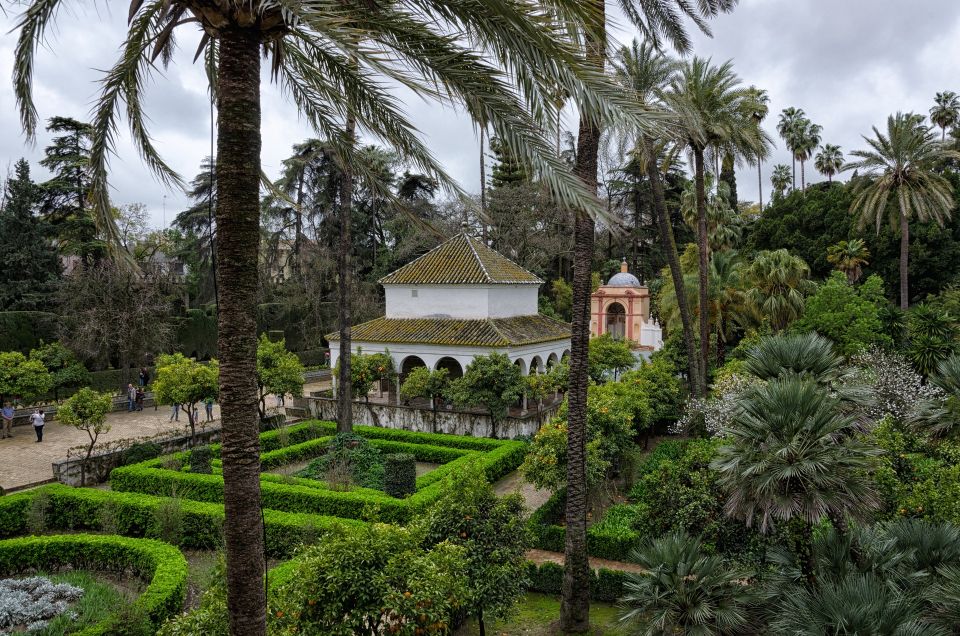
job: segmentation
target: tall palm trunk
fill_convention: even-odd
[[[691,392],[694,397],[700,397],[701,383],[691,314],[685,291],[685,285],[672,226],[669,219],[669,212],[666,206],[664,190],[652,143],[647,137],[642,142],[646,160],[646,172],[651,185],[654,203],[653,208],[661,240],[670,270],[677,298],[677,303],[681,318],[684,342],[688,361],[688,376]]]
[[[801,186],[802,192],[805,192],[805,161],[801,159],[800,163],[801,169]]]
[[[697,218],[697,236],[699,259],[699,319],[700,353],[699,360],[700,370],[700,395],[706,395],[708,362],[709,358],[709,326],[708,283],[709,251],[706,211],[706,202],[704,168],[704,154],[702,148],[696,147],[694,151]],[[685,287],[679,287],[681,293]]]
[[[225,521],[224,526],[227,573],[227,602],[231,635],[254,636],[265,634],[264,550],[262,520],[260,506],[260,454],[255,364],[257,347],[255,313],[258,278],[260,150],[260,42],[258,33],[253,29],[225,28],[220,34],[217,161],[218,197],[216,207],[217,227],[216,256],[221,284],[219,288],[218,337]]]
[[[351,235],[352,213],[353,171],[349,161],[343,160],[341,164],[340,204],[339,208],[340,222],[337,260],[338,264],[338,317],[340,341],[339,346],[339,370],[337,386],[337,432],[352,432],[352,406],[351,357],[351,269],[352,243]],[[346,136],[348,143],[352,144],[355,132],[355,119],[351,113],[346,120]]]
[[[909,306],[908,279],[909,239],[909,221],[905,215],[901,212],[900,217],[900,255],[899,262],[900,308],[905,311]]]
[[[758,158],[758,190],[759,208],[762,213],[763,208],[762,187],[762,163]]]
[[[796,190],[796,159],[794,154],[791,158],[792,164],[792,190]]]
[[[588,356],[590,333],[592,263],[595,235],[595,222],[584,211],[576,211],[574,221],[574,253],[572,293],[572,325],[568,399],[567,484],[565,520],[564,572],[561,591],[560,628],[564,633],[582,633],[589,630],[590,574],[587,551],[586,515],[587,510],[586,455]],[[592,192],[596,192],[600,133],[599,126],[581,113],[579,125],[575,165],[575,173]],[[605,42],[598,40],[597,34],[591,32],[585,37],[586,59],[603,73]],[[605,0],[593,0],[600,25],[605,22]]]

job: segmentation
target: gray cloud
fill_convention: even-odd
[[[839,1],[743,0],[735,12],[713,21],[714,38],[695,36],[695,53],[718,61],[732,59],[743,81],[769,90],[771,113],[764,125],[774,137],[777,115],[783,107],[798,106],[824,128],[823,141],[840,144],[845,151],[862,146],[861,136],[898,109],[926,113],[936,91],[959,88],[953,71],[960,56],[960,6],[953,0],[845,0]],[[35,94],[41,119],[60,114],[86,119],[102,73],[118,54],[125,26],[126,12],[102,2],[97,9],[63,11],[48,45],[38,53]],[[180,41],[181,52],[169,70],[155,77],[145,93],[152,133],[164,157],[189,181],[209,151],[209,105],[202,68],[190,63],[197,41],[195,34],[185,34]],[[479,147],[473,127],[464,114],[411,98],[405,100],[407,112],[443,165],[468,190],[477,190],[479,182]],[[154,224],[162,224],[164,204],[166,222],[187,203],[182,193],[164,190],[147,172],[124,134],[119,140],[111,177],[117,203],[142,202],[149,206]],[[263,165],[268,174],[275,175],[293,145],[311,134],[308,126],[265,77],[263,95]],[[46,176],[36,163],[50,137],[41,132],[34,148],[24,144],[9,82],[0,83],[0,162],[25,156],[32,161],[37,178]],[[14,35],[0,38],[0,77],[9,77],[13,63]],[[739,174],[741,199],[757,199],[756,172],[746,168]],[[780,141],[764,172],[764,192],[768,192],[771,165],[791,162]],[[14,26],[14,16],[0,17],[0,29],[5,33]],[[633,34],[620,23],[616,35],[626,42]],[[568,113],[566,124],[574,129],[573,113]],[[808,180],[819,180],[810,166]]]

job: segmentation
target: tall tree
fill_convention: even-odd
[[[790,167],[783,164],[778,164],[773,167],[771,175],[771,182],[773,193],[774,202],[783,197],[790,186],[791,180],[791,174]]]
[[[839,146],[831,144],[824,144],[814,158],[816,169],[822,174],[828,177],[828,182],[832,183],[832,177],[839,172],[843,165],[843,155]]]
[[[23,158],[15,164],[14,177],[7,181],[5,203],[0,213],[0,234],[3,238],[3,252],[0,256],[0,311],[27,310],[47,310],[51,308],[53,295],[60,272],[60,263],[56,252],[50,248],[51,226],[37,214],[41,191],[31,179],[29,164]]]
[[[822,126],[812,123],[809,119],[803,118],[798,122],[794,131],[795,139],[794,153],[801,166],[801,190],[805,191],[805,164],[806,160],[810,159],[815,149],[819,146],[821,139]]]
[[[353,144],[344,124],[351,115],[359,127],[388,141],[410,163],[455,190],[459,190],[423,144],[397,101],[374,75],[402,84],[417,95],[463,106],[472,119],[487,122],[497,136],[531,163],[561,204],[584,210],[599,210],[594,195],[556,158],[543,134],[552,118],[548,87],[564,87],[577,102],[586,120],[616,119],[634,108],[596,73],[589,73],[574,42],[559,36],[585,25],[596,28],[596,13],[591,6],[569,1],[552,4],[555,20],[544,20],[541,4],[526,0],[506,4],[427,2],[330,6],[313,0],[293,3],[268,0],[131,0],[127,33],[119,61],[106,73],[94,110],[90,198],[106,238],[117,239],[110,215],[107,161],[118,133],[119,109],[124,108],[134,143],[152,170],[167,184],[181,184],[181,178],[161,159],[147,131],[141,91],[157,60],[165,64],[173,59],[177,27],[203,30],[200,50],[217,104],[217,261],[219,268],[219,337],[228,608],[231,634],[257,636],[265,633],[263,525],[260,511],[259,446],[254,365],[256,346],[255,314],[258,274],[261,119],[260,96],[261,58],[270,60],[272,75],[312,127],[331,142],[343,162],[356,168]],[[23,129],[33,139],[37,117],[32,97],[34,55],[64,0],[32,0],[19,18],[13,83]],[[470,39],[452,39],[449,33],[471,33]]]
[[[863,240],[856,239],[842,240],[828,248],[827,260],[838,270],[844,273],[851,286],[862,276],[862,267],[868,264],[869,251]]]
[[[705,153],[708,148],[725,148],[744,156],[753,156],[765,152],[771,141],[752,116],[753,105],[751,92],[742,86],[729,61],[715,67],[709,59],[695,57],[684,64],[680,73],[673,79],[665,96],[668,105],[677,118],[676,141],[679,146],[689,151],[693,159],[697,217],[697,241],[699,248],[699,272],[700,366],[701,392],[705,394],[706,371],[709,357],[708,306],[709,248],[705,167]]]
[[[914,219],[923,223],[933,221],[942,226],[955,206],[951,183],[936,169],[944,159],[960,159],[960,152],[946,149],[936,141],[932,129],[919,122],[915,114],[899,113],[888,117],[885,134],[873,126],[874,138],[863,137],[870,149],[851,151],[852,155],[858,159],[845,165],[842,169],[863,171],[864,178],[855,185],[856,194],[850,211],[858,215],[861,229],[869,222],[875,223],[878,233],[885,217],[889,219],[891,226],[899,225],[900,241],[900,308],[907,309],[910,301],[908,280],[909,250],[909,223]]]
[[[941,141],[944,142],[947,128],[955,126],[960,120],[960,98],[954,91],[946,91],[935,94],[934,105],[929,112],[931,122],[935,125],[941,127]]]
[[[792,168],[792,188],[796,189],[796,155],[797,141],[796,130],[800,122],[805,119],[805,114],[803,110],[795,107],[788,107],[781,111],[777,127],[777,131],[785,143],[791,154]]]
[[[595,228],[594,219],[582,209],[576,209],[574,224],[574,241],[573,312],[569,389],[567,489],[564,576],[562,586],[560,627],[564,632],[583,632],[589,630],[589,570],[586,549],[586,409],[588,374],[588,352],[592,282],[591,268]],[[695,6],[681,0],[619,0],[619,6],[646,40],[658,48],[665,37],[681,53],[687,52],[691,44],[682,20],[688,16],[703,32],[710,34],[705,19],[733,9],[737,0],[703,0]],[[574,171],[591,191],[597,192],[597,173],[602,123],[588,114],[584,105],[572,93],[573,100],[581,108]],[[581,5],[589,8],[595,20],[583,35],[585,58],[595,72],[604,73],[608,47],[606,29],[606,0],[592,0]]]
[[[766,90],[752,86],[748,89],[751,94],[750,98],[755,106],[752,115],[758,126],[760,126],[769,113],[769,103],[770,99]],[[762,167],[764,157],[758,156],[751,159],[757,163],[758,185],[758,197],[759,209],[763,211],[762,176]]]
[[[617,53],[613,64],[616,77],[638,103],[653,107],[662,106],[662,92],[679,68],[679,63],[654,47],[651,43],[634,40],[630,47],[623,46]],[[627,131],[636,137],[636,153],[650,184],[653,196],[653,213],[674,286],[677,290],[683,288],[683,274],[666,200],[660,167],[654,141],[650,135],[637,131]],[[693,394],[698,397],[701,387],[695,345],[695,339],[692,315],[686,295],[680,295],[677,299],[688,363],[688,376]]]
[[[809,268],[803,260],[791,254],[785,249],[770,251],[763,251],[758,253],[745,271],[748,288],[746,294],[747,303],[759,322],[766,322],[776,333],[784,330],[788,325],[802,315],[806,296],[814,292],[816,288],[815,284],[809,280]]]

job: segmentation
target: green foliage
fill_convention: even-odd
[[[539,408],[539,404],[547,397],[554,394],[557,388],[554,382],[554,376],[548,373],[534,373],[524,377],[524,391],[527,398],[535,405]]]
[[[328,444],[326,452],[297,475],[318,480],[326,480],[329,472],[337,466],[345,466],[348,470],[353,484],[361,487],[382,490],[384,486],[384,459],[379,449],[374,447],[364,438],[354,433],[338,433]]]
[[[566,483],[567,441],[568,430],[566,421],[558,418],[545,425],[537,432],[520,468],[525,479],[539,488],[544,488],[556,491],[564,487]],[[586,445],[586,476],[588,485],[596,486],[602,483],[610,463],[602,457],[599,439],[590,439]]]
[[[89,388],[84,387],[70,397],[58,408],[57,415],[61,423],[70,426],[87,433],[90,442],[86,449],[86,453],[81,466],[81,485],[85,485],[86,467],[99,435],[108,431],[112,428],[106,420],[106,416],[112,408],[113,403],[111,394],[105,393],[99,393]]]
[[[956,317],[947,312],[934,306],[921,303],[911,308],[906,315],[908,345],[907,356],[921,375],[926,376],[936,371],[938,365],[958,349],[958,343],[960,336]]]
[[[458,475],[447,479],[445,493],[426,513],[418,523],[424,534],[425,545],[430,547],[447,542],[462,548],[466,566],[465,579],[467,593],[464,600],[467,611],[481,620],[506,618],[527,588],[525,554],[530,540],[525,526],[523,501],[519,493],[497,498],[481,467],[472,464]]]
[[[893,344],[892,338],[885,332],[881,312],[887,303],[883,294],[883,284],[878,276],[872,275],[858,288],[850,283],[842,272],[834,272],[826,282],[819,286],[817,292],[807,299],[803,316],[794,325],[796,329],[803,331],[815,331],[832,340],[840,353],[849,356],[872,345],[888,347]]]
[[[411,635],[447,633],[454,614],[466,598],[464,550],[445,542],[429,550],[424,550],[413,533],[405,529],[376,524],[367,524],[361,527],[328,535],[321,544],[307,548],[296,557],[293,576],[279,587],[269,604],[270,634],[308,633],[349,636],[360,633],[378,633],[384,628],[395,634]]]
[[[640,633],[650,636],[665,634],[700,634],[706,636],[747,633],[754,622],[753,610],[760,597],[756,585],[743,584],[753,573],[727,565],[720,556],[708,554],[699,540],[681,532],[674,532],[652,540],[631,554],[631,560],[645,568],[644,572],[627,574],[624,586],[624,596],[619,600],[623,610],[620,620],[637,627]]]
[[[351,382],[354,395],[358,397],[362,396],[366,400],[370,391],[379,380],[392,380],[396,374],[391,356],[387,353],[382,353],[366,355],[359,352],[352,355],[350,360],[351,368]]]
[[[40,346],[45,342],[51,342],[57,339],[61,317],[54,313],[31,311],[0,311],[0,351],[17,351],[26,354],[31,350]]]
[[[0,352],[0,401],[15,397],[28,403],[49,392],[53,385],[53,377],[40,360],[30,359],[16,351]]]
[[[161,404],[179,404],[185,408],[192,432],[196,423],[193,417],[194,407],[208,399],[215,399],[219,390],[219,365],[215,359],[204,365],[177,353],[172,355],[162,355],[158,357],[156,365],[156,375],[152,383],[155,400]]]
[[[401,396],[406,399],[423,398],[434,400],[434,409],[438,406],[437,401],[445,394],[450,383],[448,369],[443,368],[435,370],[431,370],[426,367],[416,367],[408,374],[400,389]]]
[[[758,252],[744,272],[747,288],[745,296],[749,308],[762,323],[768,324],[774,332],[782,331],[803,314],[806,297],[814,292],[816,286],[809,278],[810,270],[806,262],[786,249]]]
[[[665,425],[675,422],[681,415],[684,398],[683,389],[675,369],[669,361],[663,358],[658,358],[650,362],[643,362],[638,369],[625,373],[619,382],[631,388],[632,392],[644,395],[650,412],[645,420],[640,417],[641,413],[633,412],[633,424],[635,429],[639,431],[659,425]]]
[[[151,442],[145,442],[132,445],[124,454],[124,464],[131,464],[140,463],[158,457],[163,453],[162,449],[158,444]]]
[[[572,286],[563,279],[556,279],[551,282],[550,290],[553,301],[553,306],[556,311],[563,319],[568,321],[572,318],[571,314],[572,308]]]
[[[588,366],[588,372],[591,379],[596,382],[604,382],[611,373],[616,380],[622,372],[632,368],[637,364],[637,360],[630,348],[629,342],[621,340],[616,340],[608,334],[604,334],[598,337],[591,338],[589,343]]]
[[[394,453],[384,456],[384,491],[389,495],[396,498],[403,498],[413,494],[416,489],[416,457],[409,453]]]
[[[615,602],[622,596],[626,573],[602,568],[597,570],[590,569],[590,598],[597,601],[608,602]],[[563,573],[563,566],[552,562],[548,562],[538,565],[528,561],[527,568],[528,589],[556,596],[561,593]]]
[[[211,474],[212,470],[211,467],[212,453],[209,446],[201,446],[192,449],[189,453],[189,465],[191,473],[206,474]]]
[[[521,397],[524,388],[523,377],[519,367],[512,363],[507,355],[500,353],[493,353],[488,355],[476,356],[468,366],[462,377],[452,382],[449,389],[449,396],[459,406],[483,405],[488,411],[492,421],[492,437],[496,437],[498,425],[507,414],[507,409]]]
[[[129,571],[148,584],[133,604],[133,608],[147,617],[154,626],[180,611],[185,597],[188,568],[185,558],[176,548],[158,541],[112,536],[81,534],[70,534],[8,539],[0,542],[0,573],[5,577],[38,570],[48,571],[70,566],[77,569],[124,572]],[[117,634],[115,616],[102,617],[101,622],[80,632],[85,636]]]
[[[284,395],[291,394],[295,397],[301,397],[303,392],[304,376],[304,368],[297,355],[286,350],[285,340],[271,341],[266,334],[261,334],[258,342],[256,371],[261,413],[261,417],[265,416],[265,399],[268,394]]]
[[[203,309],[187,309],[184,316],[177,319],[174,334],[175,350],[182,352],[188,357],[195,358],[199,360],[205,360],[217,357],[217,319],[216,312],[212,310],[208,311]]]
[[[90,380],[90,375],[88,371],[76,357],[74,353],[58,342],[45,343],[30,352],[30,359],[40,361],[51,374],[53,382],[52,389],[56,398],[60,389],[77,387],[89,384]]]

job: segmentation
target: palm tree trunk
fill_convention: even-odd
[[[707,375],[709,356],[709,328],[708,285],[709,251],[706,212],[706,204],[703,148],[694,148],[695,168],[695,179],[697,214],[697,236],[699,256],[699,307],[700,363],[700,395],[706,395]],[[680,287],[681,292],[686,288]]]
[[[642,142],[646,160],[646,170],[653,195],[653,209],[674,285],[682,326],[684,341],[688,362],[688,377],[693,398],[700,397],[700,379],[691,313],[687,299],[684,280],[674,235],[665,201],[665,195],[652,143],[647,137]]]
[[[234,636],[265,635],[264,547],[260,499],[260,454],[255,360],[257,343],[255,314],[258,280],[260,149],[260,39],[256,30],[234,28],[220,31],[217,171],[218,193],[216,211],[218,234],[215,248],[220,278],[218,324],[218,350],[220,358],[220,391],[225,521],[224,526],[227,572],[227,601],[230,631]]]
[[[801,170],[801,179],[802,191],[805,192],[805,161],[801,160],[800,162]]]
[[[900,308],[905,311],[909,306],[908,279],[909,239],[909,223],[907,218],[901,211],[900,218],[900,257],[899,261],[900,289]]]
[[[759,208],[762,213],[763,208],[762,187],[762,163],[758,158],[758,190]]]
[[[793,155],[791,159],[792,163],[792,190],[796,190],[796,159]]]
[[[587,551],[586,515],[587,511],[586,448],[588,357],[590,333],[592,264],[595,235],[595,222],[585,211],[575,211],[574,226],[574,267],[572,289],[572,327],[568,398],[567,489],[565,516],[564,572],[561,589],[560,628],[565,633],[583,633],[589,631],[590,574]],[[600,130],[591,118],[580,116],[575,165],[575,173],[593,193],[597,191],[597,178]],[[605,43],[590,31],[585,38],[586,58],[603,73]],[[605,21],[605,0],[592,0],[596,6],[599,23]]]
[[[337,432],[352,432],[352,407],[351,356],[351,272],[352,241],[351,237],[353,178],[352,167],[349,160],[342,160],[341,165],[340,204],[339,208],[340,226],[337,258],[338,262],[338,317],[340,341],[339,346],[339,370],[337,386]],[[355,132],[355,120],[352,114],[346,118],[345,130],[348,143],[352,144]]]

